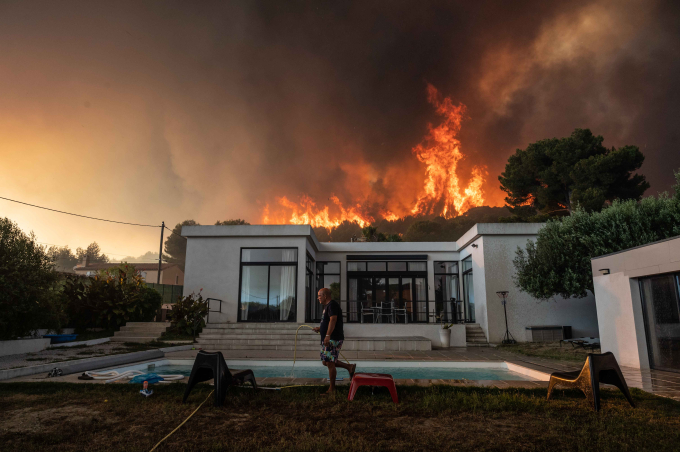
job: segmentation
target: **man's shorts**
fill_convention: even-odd
[[[330,340],[328,346],[322,344],[321,347],[320,357],[323,362],[335,362],[338,360],[339,352],[343,344],[343,340]]]

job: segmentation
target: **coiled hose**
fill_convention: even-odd
[[[114,370],[113,371],[103,372],[88,371],[84,373],[95,380],[106,380],[105,383],[110,383],[124,379],[130,380],[134,377],[148,373],[137,370],[130,370],[120,373]],[[158,375],[164,379],[163,383],[167,383],[184,379],[185,375]]]

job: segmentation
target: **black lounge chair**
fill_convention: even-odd
[[[254,388],[258,388],[252,370],[245,370],[232,374],[227,365],[221,352],[211,352],[199,351],[196,357],[187,385],[182,403],[185,403],[193,387],[198,383],[212,379],[214,380],[214,407],[222,406],[225,399],[227,390],[230,385],[241,385],[246,382],[250,382]]]
[[[582,370],[569,372],[555,372],[551,374],[548,389],[547,399],[550,399],[553,389],[558,384],[563,386],[581,389],[592,404],[595,411],[599,411],[600,405],[600,383],[609,384],[613,385],[620,389],[633,408],[635,406],[622,373],[614,356],[611,352],[601,354],[588,354]]]

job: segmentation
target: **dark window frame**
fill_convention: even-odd
[[[346,266],[346,297],[348,303],[356,300],[350,300],[350,280],[356,278],[368,278],[372,279],[371,288],[374,294],[376,290],[376,278],[385,278],[386,298],[389,294],[389,278],[399,278],[399,291],[400,297],[403,292],[403,278],[410,278],[412,281],[411,294],[413,306],[413,319],[409,323],[425,324],[430,323],[429,314],[430,301],[429,298],[429,272],[426,264],[425,271],[408,271],[408,262],[423,262],[421,259],[403,260],[406,265],[407,271],[349,271]],[[415,278],[423,278],[425,285],[425,300],[416,300]],[[420,302],[425,304],[425,320],[417,320],[418,314],[417,306]],[[361,323],[360,314],[358,320],[353,320],[349,319],[349,312],[346,313],[347,323]],[[351,262],[362,262],[360,261],[347,261],[347,265]],[[390,263],[395,261],[386,261]]]
[[[458,282],[457,286],[456,301],[457,303],[462,301],[461,296],[461,287],[462,278],[460,274],[461,266],[461,262],[454,260],[443,260],[439,261],[433,261],[433,276],[435,291],[435,311],[437,308],[436,303],[440,302],[449,301],[451,300],[437,300],[437,294],[436,290],[437,278],[439,276],[455,276]],[[455,263],[456,265],[457,272],[448,272],[444,270],[439,270],[439,264],[451,264]],[[465,307],[463,301],[463,312],[465,313]],[[450,318],[446,321],[452,321],[452,318]],[[455,307],[456,311],[459,308]]]
[[[680,373],[677,369],[655,366],[652,341],[649,329],[654,325],[650,323],[647,308],[648,300],[645,299],[643,284],[644,280],[660,276],[671,275],[674,277],[676,295],[680,298],[680,272],[666,272],[668,273],[663,273],[645,276],[638,278],[638,287],[640,296],[646,342],[648,354],[648,361],[650,368],[669,372]]]
[[[314,279],[315,285],[314,289],[317,293],[323,286],[323,276],[339,276],[339,281],[341,284],[341,261],[325,261],[327,260],[321,261],[321,260],[316,262],[315,267],[316,271]],[[327,273],[323,271],[323,264],[336,263],[338,264],[338,273]],[[313,322],[321,320],[312,318],[311,312],[311,307],[305,310],[306,322]],[[339,302],[341,300],[335,300]]]
[[[242,275],[244,266],[268,266],[267,279],[267,318],[264,322],[271,323],[278,321],[269,319],[269,296],[270,288],[271,266],[290,266],[295,268],[294,284],[295,288],[294,302],[295,312],[294,319],[283,322],[296,322],[298,303],[298,276],[299,258],[300,250],[296,247],[240,247],[239,256],[240,265],[239,268],[239,278],[238,291],[237,322],[263,322],[262,320],[242,320],[241,315],[242,299],[241,301],[242,289]],[[271,249],[296,250],[296,261],[284,262],[243,262],[242,259],[243,250],[248,250],[251,249]]]
[[[473,273],[472,262],[472,255],[470,255],[459,261],[459,268],[460,276],[459,281],[460,285],[459,290],[463,296],[463,307],[465,318],[465,323],[472,323],[476,322],[476,317],[474,320],[470,320],[470,318],[467,307],[467,301],[464,296],[465,292],[463,286],[465,275]],[[463,261],[468,261],[469,260],[471,265],[469,269],[463,271]]]

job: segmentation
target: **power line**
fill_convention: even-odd
[[[174,234],[174,231],[170,229],[166,226],[163,227],[169,231]],[[188,240],[187,238],[180,235],[177,235],[180,237],[186,240]]]
[[[46,210],[64,214],[79,217],[101,221],[120,224],[131,225],[145,227],[162,227],[159,225],[153,225],[124,222],[93,217],[72,213],[67,212],[49,208],[31,204],[7,198],[1,196],[0,199],[1,199],[21,204]]]

